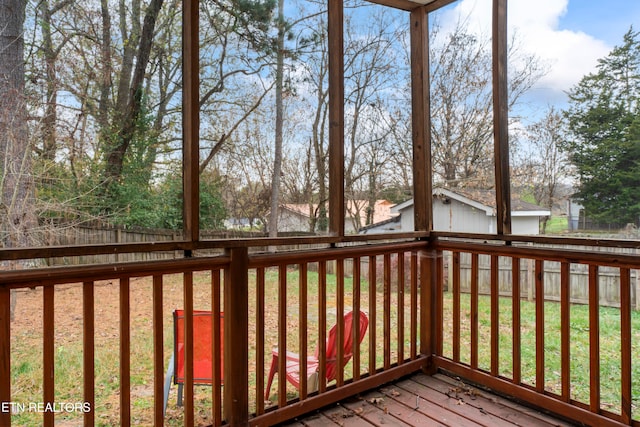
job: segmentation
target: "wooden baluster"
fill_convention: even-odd
[[[163,276],[159,275],[153,275],[153,307],[152,311],[153,323],[153,343],[154,351],[153,355],[154,363],[154,426],[162,426],[164,422],[164,347],[163,324]]]
[[[545,326],[544,307],[545,303],[544,286],[544,262],[540,260],[535,260],[535,294],[536,328],[536,390],[540,393],[544,392],[545,382],[545,364],[544,353],[545,345],[544,334]]]
[[[521,291],[520,280],[521,276],[520,271],[520,258],[513,257],[512,260],[512,340],[512,354],[513,384],[520,384],[522,379],[521,372],[521,316],[521,304],[520,297]]]
[[[590,358],[590,398],[589,409],[595,413],[600,413],[600,338],[599,311],[600,307],[599,296],[599,270],[597,265],[589,264],[589,336]]]
[[[212,401],[213,409],[212,413],[214,421],[214,425],[220,425],[222,422],[222,390],[221,385],[223,381],[221,368],[224,360],[221,347],[222,334],[221,323],[221,319],[224,319],[224,313],[221,313],[221,270],[212,270],[212,277],[211,307],[212,315],[212,361],[213,365],[212,370]],[[264,343],[263,338],[262,341],[258,340],[258,346],[257,350],[258,361],[261,355],[263,363],[258,365],[258,373],[261,366],[264,371],[264,350],[260,352],[260,343]],[[264,405],[264,393],[262,393],[257,401],[258,405]],[[264,381],[263,371],[261,376],[256,379]],[[260,312],[260,306],[258,305],[257,311]],[[258,387],[261,391],[263,388]]]
[[[319,271],[318,288],[319,296],[318,313],[319,317],[318,332],[318,341],[317,345],[319,357],[318,384],[319,393],[322,393],[326,391],[326,343],[327,335],[326,331],[327,323],[326,313],[327,293],[326,285],[327,287],[327,276],[326,261],[320,261],[319,266]]]
[[[131,398],[130,394],[131,384],[130,378],[131,366],[130,352],[131,346],[130,317],[130,279],[127,277],[120,280],[119,298],[120,300],[120,347],[119,351],[120,365],[120,426],[130,426],[131,422]]]
[[[307,370],[308,352],[307,348],[308,344],[307,336],[308,332],[308,273],[307,263],[302,263],[298,265],[299,273],[299,346],[300,368],[300,399],[303,400],[307,398],[308,386],[308,374]]]
[[[452,254],[453,263],[452,264],[453,269],[452,274],[453,278],[452,289],[452,314],[453,318],[452,333],[452,355],[455,362],[460,362],[460,252],[457,251]]]
[[[369,292],[369,375],[374,375],[377,369],[376,364],[377,355],[376,346],[376,331],[377,333],[376,325],[377,321],[376,317],[377,295],[377,264],[376,266],[377,260],[376,256],[369,256],[369,276],[368,280]]]
[[[43,402],[45,405],[54,403],[55,397],[55,386],[54,382],[55,370],[54,328],[54,289],[53,285],[45,285],[43,291]],[[54,423],[54,412],[47,411],[43,415],[43,423],[45,427],[53,427]],[[92,406],[91,411],[96,410]]]
[[[84,400],[93,410],[84,412],[84,426],[93,426],[95,423],[95,380],[94,376],[95,370],[95,321],[94,298],[94,282],[83,282],[83,366]]]
[[[411,360],[415,360],[417,356],[418,323],[418,252],[411,252],[411,279],[410,290],[411,288],[410,299],[411,314],[410,323],[410,354]]]
[[[183,274],[184,327],[184,364],[184,425],[188,427],[194,426],[194,401],[193,397],[194,387],[194,359],[193,350],[194,346],[193,313],[194,308],[193,303],[193,273],[189,271]]]
[[[286,265],[280,265],[278,271],[278,352],[279,356],[278,361],[278,405],[283,408],[286,404],[286,389],[287,385],[286,374],[287,335],[287,296],[286,292],[287,286]]]
[[[496,255],[491,255],[491,277],[490,282],[491,294],[490,298],[491,310],[491,331],[490,335],[491,353],[491,374],[495,376],[499,376],[499,292],[499,257]]]
[[[620,296],[621,318],[621,407],[622,421],[624,424],[631,425],[632,415],[632,344],[631,301],[631,277],[629,268],[620,268]]]
[[[11,402],[11,291],[8,285],[1,285],[0,288],[0,402]],[[0,411],[0,425],[7,426],[11,425],[11,411]]]
[[[561,320],[561,381],[562,385],[561,394],[562,398],[565,402],[569,402],[571,394],[570,355],[570,306],[570,264],[567,262],[561,262],[560,290],[561,294],[560,298]]]
[[[354,339],[352,352],[353,354],[353,377],[354,381],[360,380],[360,363],[361,359],[360,350],[361,346],[360,345],[361,338],[360,333],[360,316],[359,314],[361,310],[361,267],[360,263],[361,261],[359,257],[354,257],[353,262],[353,310],[355,318],[353,324],[353,335]]]
[[[471,323],[470,330],[471,349],[470,364],[473,369],[478,369],[478,358],[479,350],[478,352],[479,334],[478,311],[479,293],[478,283],[479,267],[479,253],[472,253],[471,260],[471,282],[470,286],[471,290],[471,305],[470,309]]]
[[[383,357],[384,369],[386,370],[390,369],[391,363],[391,282],[391,255],[387,253],[383,255],[383,308],[384,306],[383,317],[384,322],[383,324],[384,348]]]
[[[339,387],[344,385],[344,341],[345,334],[344,323],[344,296],[344,258],[336,259],[336,279],[337,283],[336,290],[336,311],[337,337],[336,356],[337,360],[336,367],[336,384]]]
[[[398,252],[397,255],[397,326],[397,349],[398,356],[397,360],[398,366],[404,362],[404,293],[405,286],[404,257],[404,252]]]

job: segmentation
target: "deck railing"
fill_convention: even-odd
[[[637,314],[632,317],[632,294],[637,288],[631,281],[631,271],[640,267],[638,256],[611,252],[583,252],[524,246],[461,242],[439,240],[435,245],[439,254],[434,267],[437,272],[437,321],[435,365],[492,389],[589,425],[637,425],[639,417],[640,364],[631,357],[640,346]],[[618,308],[605,307],[600,298],[599,271],[616,269],[620,303]],[[572,304],[573,274],[580,269],[588,270],[588,304]],[[545,269],[560,267],[560,300],[545,300]],[[490,281],[485,284],[479,283],[479,261],[482,256],[490,261]],[[471,263],[471,274],[462,280],[460,267],[462,257]],[[505,261],[512,263],[510,275],[499,274],[498,264]],[[532,278],[522,273],[524,263],[534,264]],[[533,295],[522,292],[528,280],[534,289]]]
[[[93,425],[102,420],[117,424],[194,425],[201,423],[270,425],[420,369],[427,362],[420,352],[421,302],[418,282],[420,255],[425,243],[413,242],[324,249],[272,254],[250,254],[247,247],[231,248],[223,256],[152,262],[2,272],[0,287],[0,345],[3,351],[0,367],[0,401],[5,402],[0,413],[0,425],[40,424],[51,427],[58,419],[83,417],[84,425]],[[224,332],[214,325],[212,344],[214,368],[223,360],[224,372],[214,369],[211,391],[193,386],[193,356],[186,350],[184,409],[174,409],[172,393],[166,417],[164,413],[164,377],[173,347],[171,314],[174,309],[185,309],[185,346],[187,350],[197,338],[189,315],[195,310],[212,310],[214,318],[224,311]],[[341,325],[346,311],[365,312],[370,325],[362,338],[354,340],[353,356],[345,366],[338,362],[335,381],[325,381],[327,333],[332,324]],[[302,367],[317,347],[320,364],[317,391],[307,392],[307,373],[303,373],[299,390],[286,383],[282,364],[269,400],[265,403],[265,378],[274,347],[300,353]],[[10,322],[10,289],[19,291],[17,317]],[[38,324],[21,321],[25,311],[35,315]],[[224,355],[216,344],[223,332]],[[211,417],[196,418],[207,407]],[[345,335],[344,327],[338,327],[338,342]],[[342,360],[343,347],[338,346],[338,361]],[[141,384],[149,389],[138,394]]]
[[[382,243],[280,253],[251,254],[246,246],[238,245],[219,256],[139,263],[0,272],[0,425],[40,424],[51,427],[58,419],[83,417],[84,424],[224,425],[268,425],[287,420],[416,371],[443,369],[531,404],[592,425],[638,425],[637,392],[640,387],[640,363],[631,358],[640,345],[637,317],[632,309],[633,269],[640,269],[640,261],[635,255],[595,252],[583,252],[469,239],[463,242],[438,238],[427,241]],[[212,342],[214,372],[211,389],[194,386],[192,357],[188,349],[196,339],[189,313],[203,309],[212,311],[215,319],[224,311],[224,332],[214,323]],[[184,408],[176,408],[173,392],[164,415],[164,377],[173,346],[171,314],[174,309],[184,309],[186,358]],[[330,327],[337,323],[337,342],[347,333],[342,325],[346,312],[365,312],[369,325],[364,335],[353,340],[353,357],[343,364],[343,349],[339,346],[335,379],[326,381],[326,340]],[[302,370],[299,388],[286,382],[284,359],[280,358],[273,388],[264,390],[275,347],[280,355],[287,351],[298,353],[303,367],[318,348],[319,370],[317,389],[308,387],[312,372]],[[620,308],[601,307],[599,295],[599,270],[612,267],[619,271]],[[589,276],[589,304],[572,304],[572,272],[584,264]],[[560,300],[545,300],[545,269],[560,268]],[[11,289],[19,290],[17,317],[10,322]],[[488,262],[490,273],[486,279],[478,266]],[[532,275],[522,273],[524,264],[533,265]],[[504,263],[511,264],[510,275],[499,270]],[[224,337],[224,354],[220,354],[219,333]],[[73,403],[76,407],[60,407],[60,402]],[[19,316],[32,314],[28,321]]]

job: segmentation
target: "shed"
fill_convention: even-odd
[[[435,231],[451,231],[467,233],[496,234],[496,199],[494,190],[455,190],[438,187],[433,190],[433,214]],[[512,234],[533,235],[539,234],[540,219],[550,215],[550,211],[545,208],[516,199],[511,202]],[[363,229],[362,233],[371,234],[376,233],[414,231],[414,203],[411,199],[393,207],[391,212],[399,214],[399,220],[377,223]]]

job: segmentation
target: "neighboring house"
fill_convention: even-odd
[[[495,192],[491,190],[453,190],[441,188],[436,188],[433,192],[433,201],[434,231],[453,231],[470,233],[495,234],[497,229],[495,201]],[[518,200],[512,200],[512,234],[528,235],[539,234],[539,227],[540,219],[550,215],[550,211],[539,206]],[[369,234],[376,233],[414,231],[414,208],[413,199],[392,207],[392,212],[399,214],[399,220],[392,222],[387,221],[367,227],[360,232]]]
[[[568,231],[577,231],[580,227],[580,217],[584,218],[584,209],[582,205],[578,202],[571,198],[567,199],[567,203]]]
[[[301,231],[306,232],[310,231],[311,218],[317,215],[318,205],[298,204],[284,204],[280,206],[278,220],[278,228],[279,232],[290,232]],[[367,216],[366,210],[368,205],[367,200],[351,200],[346,202],[345,229],[345,233],[354,233],[361,229],[365,225]],[[395,205],[387,200],[377,200],[374,206],[373,223],[381,222],[386,220],[397,214],[393,214],[390,209]]]

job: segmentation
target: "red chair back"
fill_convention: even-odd
[[[328,382],[336,378],[337,371],[337,344],[338,325],[336,324],[331,329],[327,340],[326,351],[326,376]],[[342,345],[343,351],[343,366],[350,361],[353,354],[353,346],[355,338],[354,329],[354,315],[353,311],[344,315],[344,337]],[[368,318],[363,312],[360,312],[359,321],[359,341],[361,342],[366,332],[369,323]],[[318,353],[319,349],[316,349],[316,357],[319,357]]]
[[[194,344],[193,348],[194,354],[193,360],[194,374],[194,384],[211,384],[213,380],[213,349],[212,344],[213,340],[212,311],[204,311],[194,310],[193,315],[193,336]],[[174,383],[184,383],[185,354],[184,335],[184,310],[175,310],[173,314],[174,320],[174,344],[176,351],[174,377]],[[220,313],[220,341],[218,354],[220,355],[220,377],[222,381],[223,363],[222,359],[223,349],[223,313]]]

